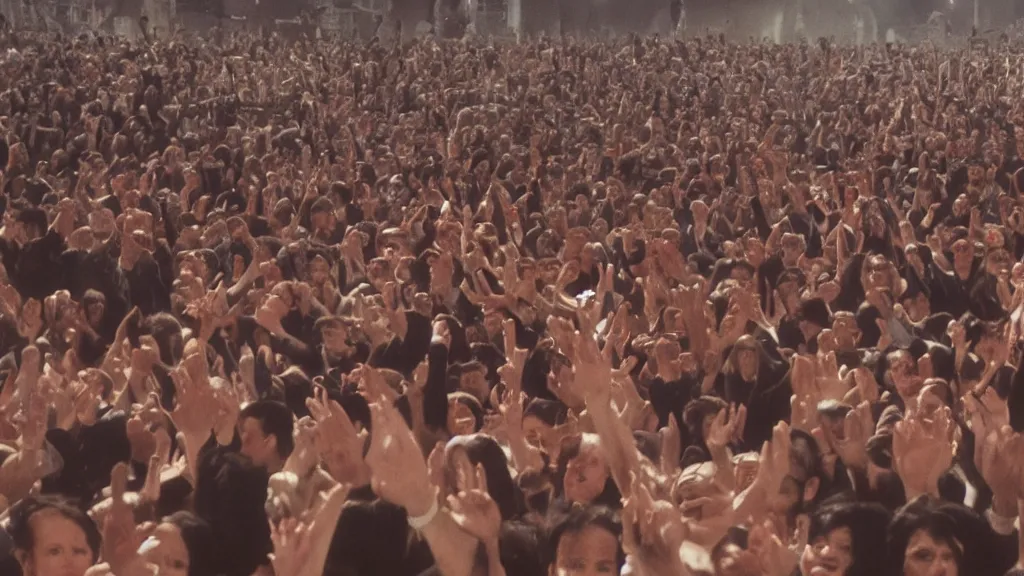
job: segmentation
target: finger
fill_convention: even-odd
[[[713,499],[709,497],[700,497],[689,500],[685,500],[680,504],[679,509],[683,514],[689,513],[689,512],[700,508],[706,505],[710,505],[714,503]]]
[[[317,398],[306,398],[305,404],[313,419],[318,422],[323,422],[326,416],[322,405]]]
[[[356,428],[347,413],[338,401],[331,399],[328,403],[330,414],[337,425],[346,436],[355,436],[357,432]]]
[[[128,481],[128,468],[127,464],[123,462],[119,462],[113,468],[111,474],[111,492],[113,504],[117,506],[125,504],[124,499]]]
[[[484,493],[488,493],[488,486],[487,482],[486,471],[482,464],[477,463],[476,468],[476,486],[478,490]]]

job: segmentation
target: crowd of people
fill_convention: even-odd
[[[505,44],[479,39],[358,44],[231,32],[132,44],[110,37],[61,38],[7,33],[0,37],[0,213],[0,574],[32,576],[588,576],[597,574],[739,576],[999,576],[1021,573],[1018,511],[1024,500],[1024,375],[1021,371],[1024,293],[1024,48],[1011,42],[974,40],[961,46],[728,43],[721,38],[587,40],[549,37]]]

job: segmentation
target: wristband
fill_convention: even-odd
[[[989,524],[996,533],[1003,536],[1007,536],[1012,535],[1015,528],[1017,517],[1005,517],[997,513],[990,507],[984,514]]]
[[[436,516],[439,510],[438,502],[436,497],[433,497],[431,506],[424,515],[416,517],[409,515],[407,519],[409,526],[416,530],[421,530],[431,523]]]

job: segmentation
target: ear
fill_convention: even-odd
[[[273,450],[275,454],[279,454],[278,447],[278,440],[276,434],[267,434],[265,441],[268,447],[269,447]]]
[[[23,572],[26,574],[31,574],[33,570],[30,570],[31,557],[29,551],[19,550],[14,550],[14,555],[16,559],[22,568]]]
[[[806,502],[810,502],[815,498],[820,487],[820,479],[816,477],[813,477],[806,482],[804,486],[803,501]]]

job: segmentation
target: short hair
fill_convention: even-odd
[[[617,568],[621,569],[625,562],[625,554],[621,546],[622,526],[619,515],[609,508],[597,505],[574,507],[565,515],[554,522],[548,535],[547,542],[547,563],[550,565],[555,563],[557,559],[557,551],[562,537],[568,534],[576,534],[590,527],[594,527],[606,530],[615,537],[618,544],[617,548]]]
[[[817,538],[826,536],[836,529],[848,528],[852,536],[852,551],[853,563],[846,572],[846,576],[870,576],[884,572],[885,555],[872,552],[886,548],[886,531],[891,518],[891,513],[879,504],[856,502],[840,502],[842,503],[826,504],[810,516],[809,537],[810,544]]]
[[[31,551],[35,542],[35,537],[31,524],[31,519],[35,514],[49,510],[54,511],[79,526],[85,534],[88,545],[92,553],[92,562],[95,563],[99,556],[101,541],[101,534],[95,523],[86,513],[63,498],[51,496],[28,496],[13,506],[10,513],[8,532],[16,549],[24,551]]]
[[[239,419],[250,418],[254,419],[260,423],[262,432],[266,435],[274,435],[277,441],[277,452],[283,458],[287,458],[294,449],[293,430],[293,415],[286,405],[280,402],[268,400],[259,400],[247,406],[240,412]]]
[[[887,536],[889,553],[888,558],[890,573],[894,574],[901,573],[905,560],[906,548],[915,533],[923,530],[936,541],[948,545],[955,557],[959,571],[963,572],[965,567],[964,556],[966,551],[958,533],[957,519],[952,515],[936,500],[927,496],[922,496],[910,502],[897,512],[890,523]]]
[[[682,423],[686,426],[692,438],[703,438],[703,427],[704,418],[709,415],[717,415],[720,411],[728,408],[728,404],[722,399],[716,396],[704,395],[690,401],[684,408],[682,414]]]

